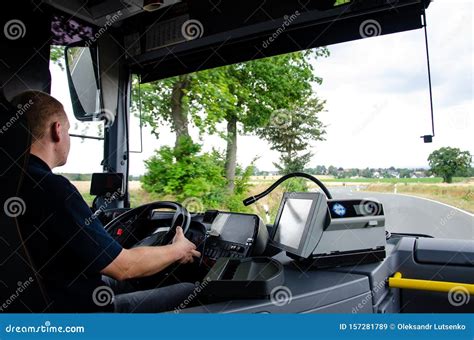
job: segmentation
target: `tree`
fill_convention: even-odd
[[[323,165],[318,165],[314,168],[309,168],[305,169],[305,172],[315,175],[325,175],[327,174],[327,170],[325,166]]]
[[[337,176],[338,171],[336,167],[331,165],[328,167],[328,171],[327,171],[329,175],[336,176]]]
[[[325,102],[318,99],[309,97],[305,102],[300,103],[301,106],[296,107],[292,110],[277,111],[278,119],[273,118],[267,126],[259,130],[258,134],[267,140],[271,143],[271,149],[281,152],[280,163],[274,163],[281,174],[287,174],[293,172],[299,172],[303,171],[313,155],[311,151],[306,151],[313,141],[324,140],[323,136],[325,132],[323,125],[319,119],[317,114],[323,110]]]
[[[411,169],[403,168],[402,169],[398,169],[398,170],[400,174],[400,178],[410,178],[411,175],[413,171]]]
[[[352,168],[354,169],[349,169],[345,170],[344,175],[346,177],[355,177],[359,175],[359,173],[358,169]]]
[[[239,132],[255,133],[261,128],[267,125],[272,113],[280,109],[288,109],[305,100],[312,92],[312,83],[321,83],[322,80],[314,75],[311,59],[329,55],[326,47],[309,51],[293,53],[230,65],[214,69],[197,72],[184,76],[170,78],[144,87],[141,95],[145,121],[156,132],[164,120],[170,122],[176,134],[176,143],[183,135],[188,136],[188,125],[192,121],[202,132],[217,133],[226,140],[225,170],[229,191],[233,191],[237,164],[237,137]],[[225,123],[225,132],[216,130],[219,122]]]
[[[50,60],[55,64],[59,66],[62,71],[66,70],[65,69],[64,62],[64,52],[65,48],[62,46],[56,46],[52,45],[50,49]]]
[[[191,139],[189,132],[188,100],[187,95],[189,91],[193,91],[193,79],[199,75],[182,75],[165,79],[156,82],[141,84],[138,77],[133,77],[132,96],[132,112],[136,113],[141,109],[144,123],[152,128],[152,133],[158,138],[160,129],[165,123],[169,123],[173,132],[175,133],[175,150],[179,147],[180,141]]]
[[[434,151],[429,155],[428,160],[431,170],[435,174],[443,178],[443,182],[448,183],[452,183],[452,179],[455,174],[463,174],[467,175],[472,161],[472,155],[467,151],[461,151],[459,148],[443,147],[439,149]]]
[[[474,177],[474,167],[471,166],[468,171],[468,172],[467,176],[470,177]]]
[[[145,190],[166,196],[168,195],[181,201],[187,199],[191,198],[200,200],[204,206],[217,208],[224,199],[225,187],[225,179],[223,171],[223,156],[216,152],[201,154],[201,148],[198,144],[194,143],[188,138],[183,137],[176,148],[165,146],[158,150],[155,155],[145,162],[147,170],[146,174],[142,178],[143,186]]]
[[[229,182],[228,190],[233,191],[237,149],[238,122],[242,124],[243,133],[256,133],[266,138],[262,130],[268,127],[268,123],[275,111],[280,110],[291,109],[298,105],[302,105],[307,98],[312,94],[312,83],[321,83],[322,79],[315,76],[310,59],[328,55],[327,49],[323,48],[310,51],[293,53],[227,66],[230,79],[235,78],[235,83],[230,86],[228,91],[235,99],[233,105],[227,107],[224,118],[227,123],[227,133],[226,176]]]
[[[360,172],[361,176],[361,177],[368,178],[372,178],[373,176],[373,171],[370,170],[372,169],[367,168],[365,169],[364,169]]]

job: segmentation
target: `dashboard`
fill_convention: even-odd
[[[472,247],[472,243],[466,241],[455,244],[441,240],[391,234],[385,232],[385,219],[383,205],[374,199],[335,199],[321,192],[289,193],[284,194],[273,225],[269,229],[257,215],[210,210],[199,214],[180,213],[179,208],[174,211],[158,210],[163,206],[153,205],[143,206],[127,211],[108,211],[98,217],[107,225],[106,230],[125,248],[148,245],[167,244],[171,238],[165,238],[177,225],[185,226],[187,238],[195,244],[202,255],[198,261],[183,266],[175,265],[153,276],[132,281],[138,290],[149,289],[180,282],[206,282],[199,294],[199,301],[187,307],[186,312],[257,312],[262,313],[285,312],[307,313],[328,312],[376,313],[425,311],[424,306],[433,305],[432,300],[443,311],[453,311],[453,306],[446,302],[445,295],[433,295],[430,291],[414,294],[391,289],[386,283],[396,272],[420,280],[434,281],[470,282],[471,273],[465,268],[472,268],[471,251],[462,251],[463,257],[453,259],[460,249]],[[273,291],[283,285],[288,288],[293,296],[292,303],[283,309],[272,301]],[[440,277],[433,277],[433,270],[438,266]],[[302,280],[302,267],[306,276]],[[353,306],[364,306],[368,300],[367,308]],[[464,309],[472,310],[472,304]],[[405,301],[416,302],[409,305]]]
[[[197,250],[202,254],[199,264],[206,268],[212,267],[217,260],[222,257],[235,258],[243,258],[261,255],[265,250],[268,240],[268,230],[259,216],[253,214],[235,213],[211,210],[204,213],[192,215],[190,226],[185,236],[197,246]],[[157,244],[170,228],[174,213],[167,211],[154,211],[148,216],[134,216],[111,229],[107,230],[112,237],[120,243],[123,247],[128,248],[139,246],[149,246]],[[116,211],[111,210],[105,212],[101,221],[106,224],[124,212],[124,210]]]
[[[218,259],[222,257],[237,258],[245,258],[254,255],[260,255],[265,250],[268,239],[268,233],[266,227],[257,215],[214,211],[208,211],[202,217],[202,223],[206,229],[205,243],[203,249],[203,260],[207,265],[211,265]]]

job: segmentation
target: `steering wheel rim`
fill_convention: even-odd
[[[132,209],[122,214],[111,221],[104,227],[109,234],[120,224],[136,216],[142,216],[148,214],[150,219],[153,210],[160,209],[174,209],[175,211],[170,228],[161,240],[160,244],[153,244],[156,246],[169,244],[175,235],[177,226],[181,226],[184,234],[189,230],[191,220],[191,216],[187,209],[177,202],[169,201],[157,201],[145,204]],[[135,243],[135,245],[143,241],[143,239]],[[134,220],[131,224],[135,222]]]

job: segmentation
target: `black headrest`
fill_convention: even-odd
[[[25,107],[21,106],[17,107],[12,106],[5,98],[0,88],[0,220],[0,262],[2,269],[2,274],[0,280],[0,301],[5,302],[1,307],[3,312],[41,312],[46,310],[48,303],[41,281],[34,267],[33,262],[25,245],[22,233],[23,227],[19,222],[16,212],[21,201],[19,194],[21,183],[25,174],[25,170],[28,162],[31,139],[25,115]]]
[[[29,155],[29,150],[31,141],[31,137],[25,115],[26,109],[23,104],[16,107],[12,106],[5,98],[2,89],[0,89],[0,174],[3,176],[11,176],[15,177],[21,174]]]

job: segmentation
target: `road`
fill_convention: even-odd
[[[331,187],[330,190],[334,198],[373,198],[379,201],[383,204],[386,217],[386,224],[387,230],[394,232],[417,233],[427,234],[439,238],[466,239],[470,239],[474,240],[474,215],[451,206],[422,198],[412,196],[397,194],[390,194],[356,191],[354,187]]]

